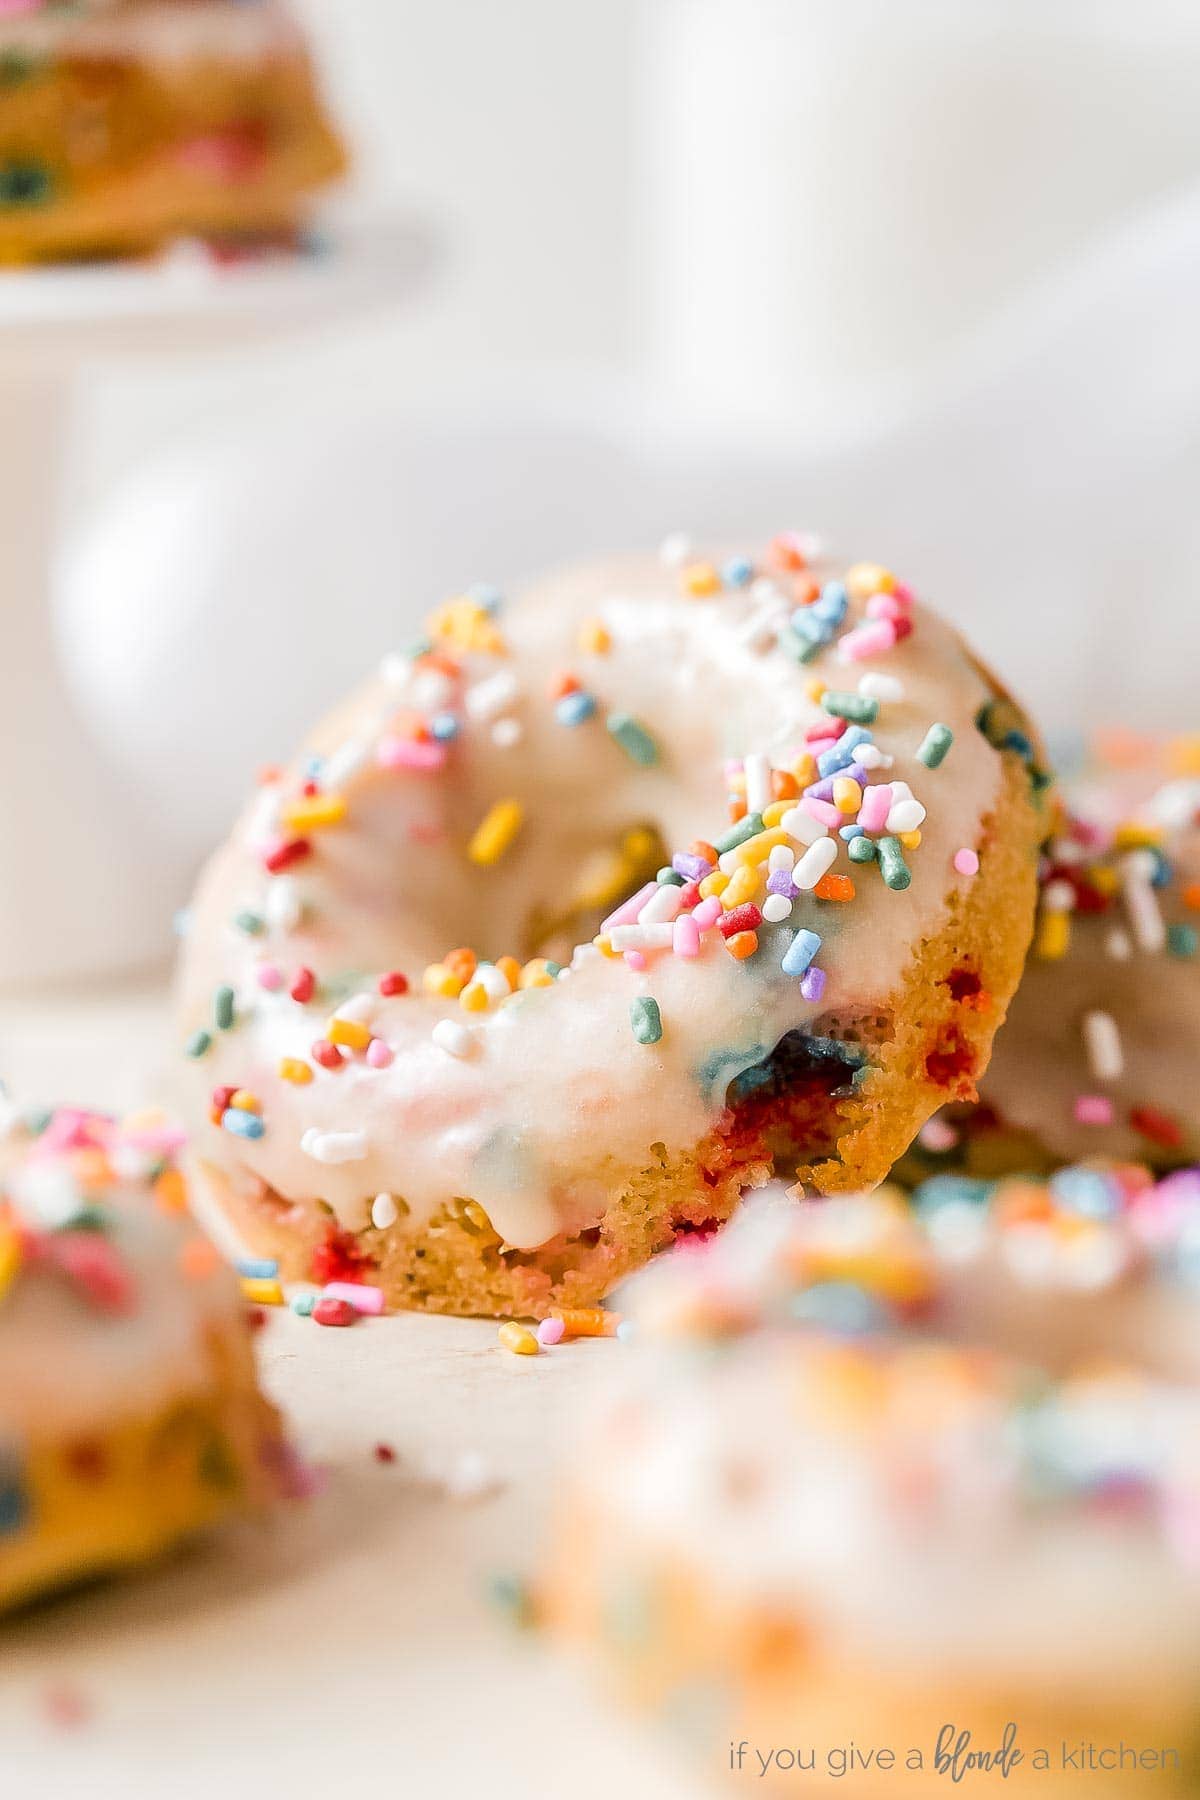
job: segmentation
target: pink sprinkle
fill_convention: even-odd
[[[691,916],[700,932],[710,929],[721,915],[723,909],[719,897],[710,895],[697,905]]]
[[[322,1291],[322,1298],[342,1301],[353,1307],[358,1313],[376,1315],[383,1313],[385,1297],[381,1287],[364,1284],[345,1282],[333,1282],[325,1285]]]
[[[818,759],[827,751],[835,748],[837,744],[837,737],[826,734],[809,742],[807,747],[814,760]]]
[[[906,612],[910,611],[915,600],[915,596],[910,586],[903,582],[896,582],[892,592],[892,598],[900,604]]]
[[[388,735],[381,739],[377,751],[379,765],[389,770],[404,769],[426,772],[438,771],[446,764],[447,752],[444,744]]]
[[[977,853],[971,848],[961,848],[954,854],[953,865],[957,872],[964,875],[973,876],[979,871],[979,859]]]
[[[845,815],[829,803],[809,797],[801,801],[801,809],[819,822],[832,829],[838,828],[845,823]]]
[[[601,932],[607,932],[611,926],[635,923],[641,908],[657,889],[658,883],[652,880],[646,883],[639,891],[602,921]]]
[[[841,736],[847,727],[848,721],[841,717],[823,719],[805,731],[805,743],[811,746],[819,741],[830,740],[834,741]]]
[[[647,965],[645,955],[639,950],[624,951],[624,960],[628,967],[638,972],[646,971]]]
[[[880,619],[868,625],[858,627],[841,639],[838,651],[840,659],[845,662],[864,660],[872,656],[882,654],[893,648],[897,639],[896,625],[892,620]]]
[[[892,788],[890,782],[867,786],[856,819],[866,833],[883,831],[892,803]]]
[[[1085,1094],[1077,1097],[1074,1106],[1074,1116],[1077,1122],[1087,1125],[1106,1126],[1113,1122],[1114,1112],[1112,1101],[1106,1096],[1095,1094]]]
[[[700,929],[693,915],[681,915],[674,920],[673,933],[673,950],[675,955],[685,958],[695,958],[700,952]]]
[[[262,963],[257,966],[256,975],[258,983],[263,989],[273,992],[283,988],[285,978],[282,970],[276,965],[272,963]]]
[[[907,609],[901,603],[895,594],[877,593],[868,600],[865,611],[868,617],[875,619],[886,619],[894,621],[907,615]]]
[[[391,1065],[394,1059],[394,1053],[390,1045],[380,1038],[372,1038],[367,1047],[365,1054],[367,1063],[373,1068],[382,1069]]]
[[[565,1334],[565,1322],[560,1318],[549,1318],[540,1322],[536,1330],[536,1335],[538,1343],[543,1346],[552,1346],[561,1342]]]

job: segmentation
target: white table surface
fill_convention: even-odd
[[[340,1332],[273,1311],[260,1340],[265,1384],[288,1415],[301,1451],[325,1473],[322,1491],[264,1524],[236,1525],[153,1570],[60,1600],[0,1625],[0,1793],[28,1800],[109,1797],[354,1793],[365,1788],[407,1800],[478,1793],[492,1800],[569,1794],[571,1800],[692,1800],[704,1790],[649,1732],[608,1709],[584,1669],[508,1625],[486,1599],[489,1576],[532,1569],[551,1486],[557,1434],[601,1358],[623,1354],[614,1342],[581,1343],[525,1360],[498,1349],[494,1324],[410,1315],[366,1322]],[[171,1036],[161,991],[149,984],[112,993],[0,1000],[0,1070],[20,1097],[125,1107],[155,1092]],[[467,1453],[483,1460],[496,1489],[472,1500],[455,1497],[436,1476]],[[394,1465],[376,1460],[378,1442],[396,1449]],[[62,1723],[63,1703],[83,1712],[78,1724]]]

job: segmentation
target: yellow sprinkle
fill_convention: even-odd
[[[700,562],[689,565],[683,571],[681,581],[683,591],[693,597],[706,597],[717,593],[721,586],[720,578],[715,568],[709,563]]]
[[[326,1037],[331,1043],[358,1051],[365,1051],[371,1040],[372,1034],[368,1027],[360,1021],[335,1015],[329,1022],[326,1031]]]
[[[578,643],[581,652],[595,654],[606,654],[611,648],[612,641],[610,633],[600,620],[592,619],[583,622],[579,630]]]
[[[1183,775],[1200,775],[1200,734],[1184,734],[1170,740],[1167,749],[1167,759],[1172,773]]]
[[[459,997],[460,1006],[469,1011],[478,1012],[487,1010],[489,1003],[488,991],[482,982],[473,980],[464,987]]]
[[[438,996],[448,998],[458,998],[465,984],[462,978],[456,975],[443,964],[429,964],[423,972],[422,984],[425,991]]]
[[[262,1110],[261,1100],[249,1090],[237,1089],[231,1096],[228,1103],[231,1108],[244,1112],[260,1114]]]
[[[876,593],[892,593],[896,586],[896,579],[893,573],[880,565],[869,563],[859,563],[848,569],[845,578],[845,585],[852,598],[865,599]]]
[[[862,800],[862,789],[852,777],[840,776],[834,779],[832,792],[834,806],[842,813],[852,815],[857,812]]]
[[[618,955],[607,935],[597,935],[592,941],[595,946],[605,958],[615,959]],[[549,978],[545,981],[538,979],[531,979],[527,981],[523,975],[522,986],[537,986],[549,984]]]
[[[699,885],[699,893],[702,898],[722,895],[729,884],[730,877],[718,869],[703,878]]]
[[[506,654],[508,646],[485,608],[465,596],[448,602],[429,615],[425,624],[430,636],[448,642],[461,649],[501,655]]]
[[[329,793],[299,800],[282,809],[283,822],[290,830],[302,832],[338,824],[343,821],[347,813],[347,801],[343,794]]]
[[[521,803],[515,799],[507,799],[494,804],[477,828],[468,846],[467,855],[472,862],[481,866],[489,866],[496,863],[512,844],[522,824],[524,813]]]
[[[923,837],[919,829],[899,834],[899,840],[904,847],[911,850],[919,848]]]
[[[784,815],[789,809],[797,804],[796,800],[772,802],[763,809],[762,815],[765,827],[772,828],[778,825]]]
[[[760,877],[756,870],[743,865],[733,873],[721,895],[722,906],[726,911],[753,899],[760,886]]]
[[[305,1085],[313,1081],[313,1070],[308,1063],[300,1059],[285,1056],[279,1061],[278,1072],[281,1078],[297,1085]]]
[[[240,1282],[241,1290],[245,1299],[253,1304],[281,1306],[286,1302],[282,1287],[276,1278],[243,1277]]]
[[[553,986],[555,978],[550,974],[545,958],[535,958],[527,962],[521,969],[517,985],[523,989],[538,987]],[[610,956],[614,955],[610,941],[606,938],[597,937],[593,941],[603,954]]]
[[[1124,850],[1158,846],[1162,841],[1162,831],[1132,822],[1119,825],[1114,835],[1114,844],[1117,849]]]
[[[807,679],[805,685],[805,693],[807,698],[815,704],[819,705],[826,690],[826,685],[820,677],[813,676]]]
[[[1103,894],[1110,896],[1116,892],[1118,885],[1118,876],[1115,869],[1101,865],[1088,872],[1093,886]]]
[[[1038,929],[1035,948],[1036,955],[1042,959],[1055,960],[1065,955],[1070,941],[1070,913],[1046,911],[1042,915]]]
[[[538,1354],[539,1346],[536,1336],[524,1326],[516,1321],[510,1320],[499,1326],[498,1337],[502,1347],[517,1355],[530,1356]]]
[[[727,792],[744,797],[746,793],[746,780],[744,771],[738,771],[729,775],[727,783]]]
[[[737,846],[730,854],[732,865],[731,874],[745,867],[752,868],[766,859],[772,849],[791,842],[786,832],[778,828],[772,828],[758,833]]]
[[[160,1172],[153,1185],[153,1191],[156,1204],[165,1212],[175,1214],[187,1213],[188,1207],[188,1194],[186,1178],[181,1170],[169,1165]]]
[[[815,758],[811,752],[805,751],[799,756],[793,764],[790,771],[802,789],[814,784],[818,777],[818,772]],[[793,801],[787,804],[793,805],[797,802]]]
[[[6,1229],[0,1229],[0,1296],[4,1293],[14,1280],[21,1262],[21,1252],[20,1241],[16,1233]]]

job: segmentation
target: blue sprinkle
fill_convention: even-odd
[[[260,1139],[265,1134],[265,1124],[259,1115],[236,1108],[228,1108],[222,1115],[221,1124],[226,1131],[246,1139]]]
[[[441,712],[434,716],[429,725],[430,734],[438,741],[445,742],[453,740],[461,731],[461,723],[458,717],[450,712]]]
[[[796,933],[784,955],[781,965],[784,973],[790,976],[798,977],[803,975],[821,948],[822,941],[819,935],[807,929],[800,929]]]
[[[572,727],[580,725],[595,714],[597,704],[594,696],[586,690],[579,689],[565,695],[556,703],[555,714],[559,724]]]
[[[1059,1202],[1070,1210],[1089,1218],[1101,1219],[1115,1216],[1121,1209],[1121,1195],[1117,1184],[1099,1170],[1080,1167],[1067,1167],[1057,1172],[1049,1182],[1050,1191]]]
[[[813,610],[810,606],[796,609],[791,615],[790,622],[792,628],[798,636],[815,645],[829,643],[833,636],[833,626],[820,618],[813,616]]]
[[[848,842],[857,837],[864,835],[864,828],[855,822],[839,828],[838,836]]]
[[[319,780],[324,766],[324,759],[317,755],[311,755],[305,759],[303,767],[307,779],[314,780]]]
[[[616,1336],[619,1341],[630,1342],[636,1335],[636,1326],[634,1320],[622,1320],[616,1329]]]
[[[848,595],[844,584],[839,581],[830,581],[824,584],[819,597],[812,605],[811,609],[821,620],[835,627],[843,623],[848,607]]]
[[[814,1325],[840,1333],[855,1335],[874,1330],[886,1323],[885,1314],[874,1297],[852,1282],[828,1281],[815,1284],[797,1294],[791,1302],[791,1315],[797,1322]]]
[[[753,565],[746,557],[735,557],[726,563],[721,572],[724,584],[729,587],[740,588],[749,584],[753,577]]]
[[[917,1186],[913,1194],[913,1203],[919,1211],[935,1211],[950,1205],[985,1205],[989,1200],[996,1186],[993,1182],[946,1174],[932,1176]]]
[[[298,1316],[305,1317],[310,1316],[316,1303],[318,1296],[314,1291],[297,1293],[291,1297],[289,1304],[291,1311]]]
[[[277,1259],[246,1257],[240,1257],[235,1260],[235,1271],[244,1279],[272,1279],[278,1277],[279,1267]]]
[[[503,604],[503,592],[493,584],[479,583],[471,586],[468,590],[468,598],[490,614],[494,614],[500,610]]]
[[[0,1466],[0,1538],[17,1533],[26,1523],[30,1509],[28,1495],[18,1473],[14,1470]]]

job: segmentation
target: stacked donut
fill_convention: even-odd
[[[971,1096],[1019,973],[1032,925],[1036,850],[1048,821],[1033,730],[954,632],[879,564],[830,565],[809,542],[787,535],[752,555],[699,555],[680,545],[555,574],[510,606],[482,588],[437,609],[421,642],[390,658],[285,768],[272,770],[204,878],[193,910],[182,972],[188,1080],[196,1156],[243,1238],[293,1276],[367,1281],[400,1306],[541,1317],[553,1306],[589,1305],[675,1236],[723,1222],[745,1188],[784,1168],[818,1191],[877,1182],[938,1104]]]
[[[176,1161],[180,1135],[154,1116],[120,1122],[66,1107],[31,1119],[11,1118],[0,1149],[0,1610],[101,1571],[140,1561],[220,1518],[260,1505],[288,1490],[290,1467],[277,1416],[257,1388],[245,1305],[233,1275],[188,1216],[183,1180]]]
[[[278,0],[84,0],[83,5],[21,0],[0,9],[0,264],[142,253],[182,235],[233,240],[294,233],[311,194],[343,169],[344,154],[322,108],[303,37]]]
[[[632,1285],[637,1342],[591,1418],[576,1458],[540,1603],[550,1623],[593,1646],[627,1691],[684,1727],[709,1767],[781,1792],[843,1778],[850,1744],[858,1745],[855,1793],[936,1792],[939,1776],[976,1774],[1007,1793],[1073,1793],[1079,1767],[1110,1774],[1106,1794],[1186,1794],[1200,1669],[1200,1172],[1155,1179],[1143,1168],[1075,1168],[1046,1185],[942,1183],[912,1208],[896,1189],[806,1205],[760,1196],[719,1240],[671,1256]]]

